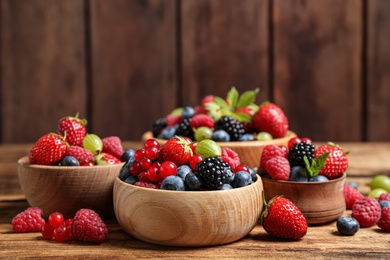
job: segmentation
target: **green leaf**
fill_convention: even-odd
[[[240,122],[251,122],[251,118],[248,114],[242,113],[232,113],[231,115],[235,118]]]
[[[242,94],[239,98],[236,108],[240,108],[245,107],[255,102],[256,96],[258,94],[259,90],[259,88],[254,89],[256,90],[251,91],[247,91]]]
[[[233,86],[229,92],[228,92],[226,100],[227,100],[229,104],[232,108],[236,107],[237,102],[239,97],[239,94],[236,88]]]
[[[306,177],[312,177],[317,176],[322,169],[325,165],[327,157],[329,156],[330,152],[326,152],[315,158],[310,161],[309,160],[306,155],[305,157],[304,155],[304,160],[306,168],[307,171],[309,176]]]
[[[214,96],[214,102],[219,106],[222,108],[229,109],[229,107],[226,103],[225,100],[217,96]]]

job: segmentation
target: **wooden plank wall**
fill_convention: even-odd
[[[210,94],[224,96],[233,85],[241,92],[259,87],[261,91],[256,101],[270,100],[282,106],[290,121],[290,128],[301,136],[308,136],[317,141],[390,141],[390,49],[390,2],[386,0],[321,0],[240,0],[238,5],[236,0],[73,0],[60,1],[40,0],[0,0],[0,143],[33,142],[44,133],[55,131],[58,118],[78,112],[89,121],[87,130],[103,136],[118,135],[125,140],[140,140],[142,133],[150,129],[152,122],[178,106],[198,104],[203,96]]]

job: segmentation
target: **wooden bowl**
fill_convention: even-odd
[[[115,179],[118,175],[123,164],[110,165],[88,166],[73,167],[69,166],[49,166],[29,164],[28,157],[23,157],[18,160],[18,177],[21,188],[29,204],[33,207],[38,207],[42,209],[45,216],[57,211],[61,213],[66,217],[73,217],[78,210],[82,208],[89,208],[95,210],[103,218],[114,216],[113,205],[113,184]]]
[[[262,192],[262,183],[260,177],[255,182],[248,186],[231,190],[213,191],[174,191],[150,189],[136,186],[126,183],[117,178],[114,183],[114,210],[119,223],[127,233],[140,240],[155,244],[173,246],[185,246],[189,247],[217,245],[229,243],[240,239],[248,234],[256,225],[263,207]]]
[[[264,187],[264,195],[267,202],[272,198],[279,195],[282,195],[290,200],[298,207],[305,217],[309,225],[310,224],[321,224],[330,222],[337,219],[342,216],[346,208],[345,200],[343,191],[346,175],[344,172],[344,175],[336,179],[331,180],[327,182],[301,182],[281,181],[277,181],[261,177]]]
[[[263,148],[268,144],[281,145],[287,146],[288,141],[293,137],[297,136],[294,132],[288,131],[285,137],[271,140],[267,141],[253,141],[241,142],[237,141],[231,142],[217,142],[222,147],[227,147],[233,149],[238,155],[240,159],[241,163],[253,167],[258,167],[260,163],[260,160]],[[157,138],[153,137],[153,133],[150,131],[144,133],[142,137],[142,142],[152,138],[156,139],[160,144],[164,144],[167,140]]]

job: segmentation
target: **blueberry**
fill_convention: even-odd
[[[193,117],[193,116],[195,113],[195,111],[193,107],[187,106],[183,108],[181,116],[182,116],[182,119],[189,118]]]
[[[348,181],[350,182],[345,183],[351,186],[357,190],[358,188],[358,184],[357,183],[353,181]]]
[[[238,139],[238,141],[254,141],[255,139],[253,134],[248,133],[241,135]]]
[[[80,163],[79,162],[75,157],[71,156],[65,156],[62,161],[62,165],[65,166],[80,166]]]
[[[224,172],[223,172],[225,176],[225,180],[224,183],[229,184],[234,180],[235,175],[231,168],[229,167],[224,167]]]
[[[237,188],[246,186],[252,183],[252,178],[250,174],[246,171],[240,171],[236,173],[232,182],[231,185],[233,188]]]
[[[119,174],[119,178],[123,181],[125,181],[130,175],[130,168],[132,164],[135,160],[135,158],[134,157],[130,157],[122,167]]]
[[[178,127],[178,125],[173,125],[175,126],[168,126],[164,128],[158,136],[158,138],[163,139],[169,140],[170,139],[173,137],[174,137],[176,130]]]
[[[176,176],[178,176],[182,178],[184,181],[187,174],[192,172],[192,170],[190,166],[186,165],[182,165],[178,167],[177,170]]]
[[[214,132],[211,137],[211,140],[218,142],[229,142],[230,140],[230,135],[224,130],[218,130]]]
[[[255,182],[257,179],[257,174],[255,169],[249,166],[247,166],[250,172],[249,172],[251,176],[252,180],[252,182]]]
[[[258,168],[257,173],[259,175],[264,178],[272,179],[270,175],[267,173],[260,170],[262,169]]]
[[[188,173],[185,177],[184,181],[186,186],[187,186],[188,190],[194,191],[198,191],[201,190],[202,186],[202,182],[201,181],[196,174],[192,173]]]
[[[322,175],[316,175],[318,176],[311,177],[307,180],[310,182],[326,182],[330,180],[326,177]]]
[[[220,190],[229,190],[234,188],[230,185],[231,184],[224,183],[226,184],[223,184]]]
[[[293,166],[291,169],[290,177],[289,179],[290,181],[299,182],[306,182],[308,181],[306,169],[301,166]]]
[[[337,221],[337,228],[339,232],[341,235],[350,236],[354,235],[359,229],[360,227],[359,222],[354,218],[350,216],[342,216],[344,217],[340,217]]]
[[[122,163],[123,162],[127,162],[130,158],[134,156],[135,151],[132,149],[126,149],[123,153],[120,159]]]
[[[138,178],[136,176],[130,175],[123,181],[126,183],[131,184],[135,184],[138,180]]]
[[[184,181],[180,177],[175,175],[172,175],[167,177],[162,181],[161,186],[160,188],[164,190],[171,190],[184,191],[185,189]]]
[[[380,204],[381,208],[390,207],[390,201],[386,200],[382,200],[381,202],[380,200]]]

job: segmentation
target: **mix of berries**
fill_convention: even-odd
[[[88,134],[86,127],[87,121],[84,119],[80,119],[77,114],[75,117],[65,117],[59,120],[57,127],[57,133],[49,133],[42,136],[33,146],[30,151],[28,156],[31,164],[69,166],[89,166],[107,164],[118,164],[125,160],[121,157],[128,151],[124,151],[120,138],[116,136],[110,136],[102,139],[95,134]]]
[[[43,213],[41,209],[35,207],[31,207],[13,217],[12,224],[13,230],[18,233],[33,232],[41,232],[43,238],[50,240],[53,239],[59,242],[64,242],[70,240],[74,240],[93,243],[101,243],[105,240],[108,233],[106,225],[97,213],[90,209],[81,209],[77,211],[74,217],[65,219],[61,213],[57,212],[51,213],[48,217],[47,222],[42,216]]]
[[[181,191],[186,190],[196,191],[205,190],[222,190],[243,187],[249,185],[257,179],[256,170],[248,166],[241,164],[238,156],[236,152],[229,148],[221,148],[215,141],[208,139],[195,143],[188,137],[174,136],[161,146],[157,140],[153,138],[149,139],[144,142],[143,148],[135,151],[133,156],[130,156],[126,162],[122,167],[119,177],[124,182],[138,186],[157,189],[172,190],[177,190]]]
[[[316,148],[309,138],[292,137],[288,142],[287,146],[270,144],[264,147],[259,163],[258,172],[262,177],[269,178],[276,180],[306,182],[315,182],[328,181],[342,176],[348,167],[348,160],[346,155],[340,147],[332,143],[324,144]]]
[[[242,141],[267,140],[284,137],[288,131],[289,125],[288,120],[281,108],[274,104],[268,102],[264,102],[260,105],[255,105],[255,100],[259,90],[247,91],[240,95],[233,86],[225,98],[210,95],[203,98],[200,105],[195,107],[187,106],[174,109],[172,112],[164,117],[156,119],[152,126],[153,137],[168,140],[175,136],[184,136],[196,141],[200,141],[206,139],[210,139],[217,142]]]

